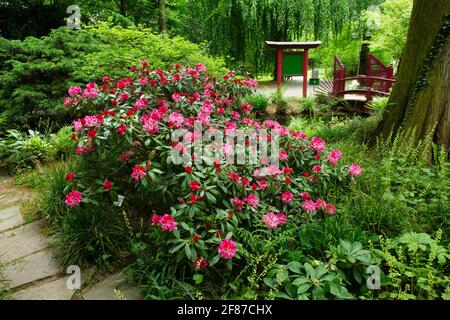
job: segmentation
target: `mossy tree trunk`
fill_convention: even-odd
[[[427,135],[431,135],[433,141],[448,148],[450,144],[450,48],[450,0],[414,0],[413,8],[405,47],[401,58],[396,81],[389,99],[387,108],[383,114],[383,118],[377,128],[375,136],[384,141],[392,132],[394,136],[399,133],[410,138],[415,142],[424,141]]]

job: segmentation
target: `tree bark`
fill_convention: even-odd
[[[399,134],[410,137],[414,143],[425,140],[428,135],[432,136],[433,141],[448,148],[450,144],[450,81],[449,77],[450,59],[450,0],[414,0],[406,45],[403,51],[398,70],[396,82],[389,97],[388,106],[383,114],[383,118],[376,130],[375,137],[385,140],[391,133],[394,135]]]
[[[166,11],[166,1],[164,0],[159,0],[159,19],[160,31],[163,33],[167,32],[168,28],[167,24]]]

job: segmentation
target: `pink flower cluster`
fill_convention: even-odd
[[[78,191],[74,190],[68,193],[66,197],[65,202],[69,207],[79,206],[80,203],[82,199],[82,194]]]
[[[177,230],[177,223],[176,223],[174,218],[169,214],[165,214],[161,216],[154,213],[151,217],[152,224],[155,225],[159,225],[163,231],[172,231]]]
[[[325,210],[328,214],[329,215],[333,215],[336,213],[336,209],[334,205],[330,203],[326,203],[323,199],[318,199],[315,201],[309,199],[305,199],[303,202],[302,207],[306,212],[315,212],[318,210]]]
[[[348,171],[351,176],[355,177],[359,176],[362,172],[362,170],[356,163],[352,163],[350,166]]]
[[[275,229],[282,225],[286,223],[286,215],[282,213],[278,213],[276,214],[273,212],[267,212],[262,218],[262,219],[266,226],[270,229]]]
[[[219,245],[218,249],[218,253],[222,258],[227,260],[231,260],[237,252],[237,247],[236,243],[231,240],[227,239],[223,239]]]

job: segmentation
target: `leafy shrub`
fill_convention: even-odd
[[[72,139],[72,129],[69,125],[61,128],[58,132],[54,134],[50,134],[49,141],[51,147],[51,151],[53,158],[59,160],[64,159],[68,155],[72,153],[77,143]]]
[[[231,270],[234,264],[232,258],[251,257],[243,244],[245,231],[252,232],[252,237],[267,240],[272,234],[266,228],[279,229],[283,224],[297,226],[335,214],[335,206],[320,199],[327,196],[330,183],[344,186],[361,172],[357,165],[348,166],[339,162],[340,151],[326,153],[324,141],[316,137],[310,139],[301,132],[292,132],[271,119],[261,123],[249,117],[253,106],[242,99],[253,91],[255,80],[238,78],[231,72],[219,78],[208,75],[204,64],[198,64],[194,69],[175,66],[172,71],[150,70],[147,62],[143,61],[132,77],[115,82],[105,77],[102,87],[90,82],[84,89],[73,87],[69,89],[68,106],[81,114],[87,111],[96,113],[74,120],[73,127],[78,143],[76,151],[80,156],[80,167],[69,177],[70,185],[64,192],[73,219],[87,208],[94,211],[118,202],[118,195],[124,195],[123,207],[133,221],[144,220],[138,225],[140,238],[138,247],[148,256],[166,256],[180,268],[187,267],[190,272],[200,272],[217,264],[217,271]],[[170,138],[177,128],[192,129],[195,122],[201,122],[206,130],[229,130],[260,128],[272,129],[280,135],[281,150],[272,155],[284,165],[280,168],[260,163],[241,166],[222,160],[231,144],[208,145],[219,149],[219,155],[203,154],[204,164],[195,163],[190,153],[184,166],[177,164],[173,154],[176,149],[194,147],[188,131],[183,133],[183,144]],[[266,176],[259,176],[260,170],[269,170]],[[273,230],[275,234],[283,231]]]
[[[310,298],[313,300],[338,299],[350,299],[354,297],[346,290],[343,278],[336,272],[332,270],[329,266],[320,261],[305,262],[303,265],[295,261],[293,261],[286,265],[281,265],[277,266],[267,274],[269,275],[264,280],[266,285],[278,291],[275,295],[275,297],[279,298],[299,300],[305,300]],[[282,292],[277,290],[280,285]]]
[[[300,100],[300,106],[302,109],[303,110],[307,112],[309,116],[312,116],[314,113],[314,99],[312,98],[304,98]]]
[[[30,130],[25,134],[13,129],[7,131],[7,135],[4,139],[0,139],[0,166],[4,166],[12,172],[18,173],[34,167],[39,164],[65,158],[70,152],[71,154],[76,144],[72,138],[72,134],[71,127],[63,127],[55,134],[51,134],[47,137],[37,131]]]
[[[253,111],[261,113],[263,113],[265,112],[268,105],[269,100],[268,99],[265,95],[261,94],[254,94],[256,95],[251,95],[245,98],[246,102],[251,103],[253,106]]]
[[[275,106],[276,112],[277,114],[281,114],[283,115],[287,113],[288,105],[287,101],[284,99],[283,94],[283,90],[279,90],[272,94],[271,99],[271,103]]]
[[[34,163],[46,160],[49,156],[50,145],[42,136],[38,131],[29,130],[26,136],[16,130],[8,130],[6,139],[0,140],[0,158],[4,166],[8,167],[12,171],[16,171],[25,170],[33,167]]]
[[[410,299],[449,299],[450,287],[449,265],[450,251],[438,243],[442,234],[442,230],[438,230],[436,239],[432,239],[429,234],[421,233],[405,233],[393,239],[388,239],[381,242],[381,250],[377,250],[378,254],[382,257],[385,262],[385,276],[382,282],[385,290],[378,297],[382,299],[397,299],[401,300]]]
[[[310,299],[314,300],[333,299],[352,299],[365,294],[369,291],[365,287],[365,281],[367,277],[366,271],[368,266],[381,261],[373,253],[363,247],[360,242],[355,242],[340,240],[338,246],[329,245],[327,252],[327,256],[319,260],[311,256],[298,255],[292,259],[287,259],[287,263],[283,265],[279,264],[269,271],[266,278],[264,278],[264,283],[270,288],[274,290],[272,294],[276,297],[286,299]]]

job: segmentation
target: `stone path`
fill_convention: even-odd
[[[80,299],[87,300],[142,299],[140,292],[134,287],[128,284],[120,273],[107,276],[97,274],[93,269],[81,270],[81,289],[69,289],[67,282],[73,278],[72,273],[68,273],[53,262],[54,253],[49,247],[53,239],[43,235],[41,230],[42,224],[39,220],[26,224],[18,206],[14,206],[0,210],[0,256],[1,276],[6,279],[7,286],[10,288],[13,298],[17,300],[61,300]],[[2,188],[6,182],[3,178],[0,182],[0,206],[2,202],[2,192],[7,188]],[[0,281],[0,286],[5,284]]]
[[[287,80],[283,81],[282,88],[283,97],[295,97],[300,98],[304,96],[302,92],[303,88],[303,77],[299,76],[294,76],[291,80]],[[260,82],[259,85],[258,92],[267,96],[274,94],[277,90],[277,85],[276,81],[268,81],[266,82]],[[317,90],[319,86],[315,86],[307,85],[307,96],[310,97],[315,95]]]

